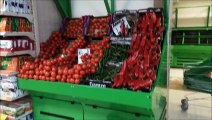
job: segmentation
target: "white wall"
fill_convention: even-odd
[[[40,42],[43,42],[47,40],[52,32],[53,31],[59,30],[60,26],[61,28],[62,21],[61,17],[59,13],[53,0],[36,0],[37,10],[38,22],[39,34]]]
[[[62,24],[62,20],[58,10],[57,11],[56,5],[55,5],[53,0],[34,0],[36,1],[38,18],[39,34],[40,42],[46,41],[50,35],[52,31],[59,30]],[[80,17],[84,15],[89,15],[102,16],[107,15],[106,6],[105,8],[104,0],[72,0],[72,13],[73,17]],[[116,10],[129,9],[133,9],[131,10],[146,8],[155,6],[154,5],[154,0],[116,0]]]
[[[104,0],[72,0],[72,13],[73,17],[80,17],[84,15],[88,15],[101,16],[107,15],[106,6],[105,8]],[[135,9],[140,9],[144,8],[153,7],[154,3],[153,0],[116,0],[116,10],[128,9],[137,10]]]
[[[174,2],[173,6],[172,22],[172,27],[175,20],[175,13],[174,15],[175,8],[178,8],[178,27],[201,27],[206,26],[206,22],[207,14],[208,7],[207,6],[212,5],[212,0],[174,0],[178,2]],[[211,9],[210,16],[209,24],[211,27],[212,23],[212,11]],[[195,7],[193,8],[179,8],[180,7]],[[205,6],[207,7],[196,7],[198,6]]]

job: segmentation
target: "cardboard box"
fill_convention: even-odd
[[[23,98],[21,99],[16,101],[10,102],[5,101],[1,101],[0,106],[0,113],[5,115],[9,116],[10,119],[15,119],[26,113],[28,113],[32,111],[32,103],[30,99],[28,98]]]

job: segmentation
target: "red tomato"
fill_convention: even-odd
[[[39,67],[40,70],[43,69],[43,65],[40,64]]]
[[[38,80],[39,79],[38,75],[35,75],[32,77],[36,80]]]
[[[36,73],[32,70],[30,70],[29,73],[29,75],[34,75]]]
[[[47,61],[46,64],[47,66],[51,66],[51,62],[49,61]]]
[[[28,77],[30,79],[34,78],[32,77],[34,76],[30,74]]]
[[[62,69],[58,69],[58,74],[61,75],[63,74],[63,70]]]
[[[28,79],[29,77],[26,73],[24,76],[25,79]]]
[[[39,79],[42,80],[42,75],[41,76],[40,74]]]
[[[57,68],[56,67],[52,67],[52,69],[51,70],[55,72],[57,71]]]
[[[36,63],[39,63],[39,59],[37,58],[36,57],[34,62]]]
[[[50,66],[45,66],[45,70],[50,71],[51,70]]]
[[[82,70],[81,69],[80,74],[82,77],[86,74],[84,70]]]
[[[62,75],[62,78],[67,79],[67,76],[66,75]]]
[[[43,75],[41,80],[46,80],[46,77],[44,76]]]
[[[49,77],[50,75],[50,73],[46,71],[45,73],[45,77]]]
[[[53,71],[52,70],[51,75],[52,77],[56,77],[56,73]]]
[[[75,74],[74,73],[73,78],[78,79],[80,78],[80,75],[79,74]]]
[[[66,79],[62,78],[61,81],[62,82],[66,82]]]
[[[63,75],[67,75],[68,73],[68,69],[67,68],[63,70]]]
[[[98,67],[98,63],[94,63],[94,67],[97,68]]]
[[[35,67],[35,65],[33,63],[31,66],[30,64],[30,69],[34,69]]]
[[[80,72],[80,70],[76,69],[74,69],[74,73],[77,74],[81,73]]]
[[[86,70],[87,68],[86,64],[83,64],[82,67],[83,70]]]
[[[96,73],[96,69],[95,68],[91,68],[91,73]]]
[[[70,83],[75,83],[75,79],[71,78],[70,81]]]
[[[56,78],[59,82],[61,79],[61,75],[57,75]]]
[[[23,71],[25,70],[21,69],[20,72],[22,74],[25,72]]]
[[[80,82],[80,79],[75,79],[74,83],[77,84],[81,83]]]
[[[52,81],[55,81],[55,77],[50,77],[51,82]]]
[[[69,75],[73,75],[74,71],[73,69],[69,69],[68,71]]]

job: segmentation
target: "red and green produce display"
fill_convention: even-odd
[[[126,11],[116,12],[112,19],[116,20],[126,18],[131,28],[129,28],[121,21],[120,29],[121,29],[120,37],[128,37],[131,39],[118,39],[110,41],[111,37],[107,35],[110,29],[112,16],[110,15],[103,17],[88,17],[90,20],[87,37],[81,36],[83,24],[84,24],[82,19],[70,19],[66,25],[65,23],[66,32],[53,32],[46,43],[41,43],[40,56],[30,61],[26,61],[20,70],[18,77],[26,79],[44,80],[49,81],[66,82],[72,84],[81,84],[88,85],[88,82],[92,81],[97,83],[104,84],[104,81],[107,81],[107,87],[120,88],[137,91],[150,91],[156,79],[158,66],[160,61],[161,51],[161,46],[163,39],[163,30],[164,32],[162,13],[154,9],[150,9],[146,10],[140,10],[137,12],[124,10]],[[81,56],[82,64],[78,64],[78,49],[82,49],[84,48],[89,49],[91,53],[87,53]],[[77,38],[70,41],[66,40],[71,37],[76,37]],[[101,38],[96,41],[94,38]]]

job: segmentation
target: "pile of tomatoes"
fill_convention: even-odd
[[[62,34],[59,32],[53,32],[51,36],[49,38],[46,43],[41,43],[40,48],[40,57],[46,59],[50,58],[57,54],[58,50],[58,49],[67,48],[69,44],[70,43],[62,38]]]
[[[98,64],[103,55],[103,51],[107,48],[109,47],[109,37],[106,37],[102,40],[95,43],[86,44],[84,37],[79,37],[75,40],[69,44],[69,43],[65,45],[65,47],[60,46],[61,43],[63,43],[61,37],[61,33],[57,32],[54,32],[46,43],[43,43],[41,49],[42,51],[39,57],[35,58],[36,59],[26,61],[22,67],[20,69],[20,73],[18,77],[26,79],[44,80],[48,81],[52,81],[67,82],[75,84],[79,84],[81,79],[86,77],[90,75],[91,74],[95,73],[98,66]],[[77,50],[80,48],[90,48],[91,52],[91,54],[82,56],[83,60],[83,64],[77,64]],[[47,50],[49,49],[53,50],[53,51],[58,49],[58,47],[61,48],[61,53],[55,56],[52,52],[50,55],[45,54],[51,51]],[[47,45],[48,44],[48,48],[47,48],[43,48]]]
[[[102,37],[106,35],[108,35],[110,28],[110,26],[111,16],[106,16],[108,17],[95,18],[91,18],[91,20],[89,24],[88,35],[94,37]]]
[[[92,74],[96,73],[96,72],[98,65],[98,64],[103,56],[103,51],[109,47],[109,37],[106,37],[102,39],[104,40],[99,41],[95,43],[90,43],[92,44],[88,45],[88,49],[89,47],[91,51],[91,54],[86,54],[81,57],[83,63],[81,64],[77,64],[73,66],[73,68],[68,69],[68,78],[66,82],[72,83],[79,84],[81,79],[86,77]]]
[[[77,38],[77,36],[82,35],[83,29],[83,19],[81,18],[77,18],[79,19],[70,19],[67,24],[65,30],[66,28],[66,32],[64,34],[65,37],[72,38]]]

